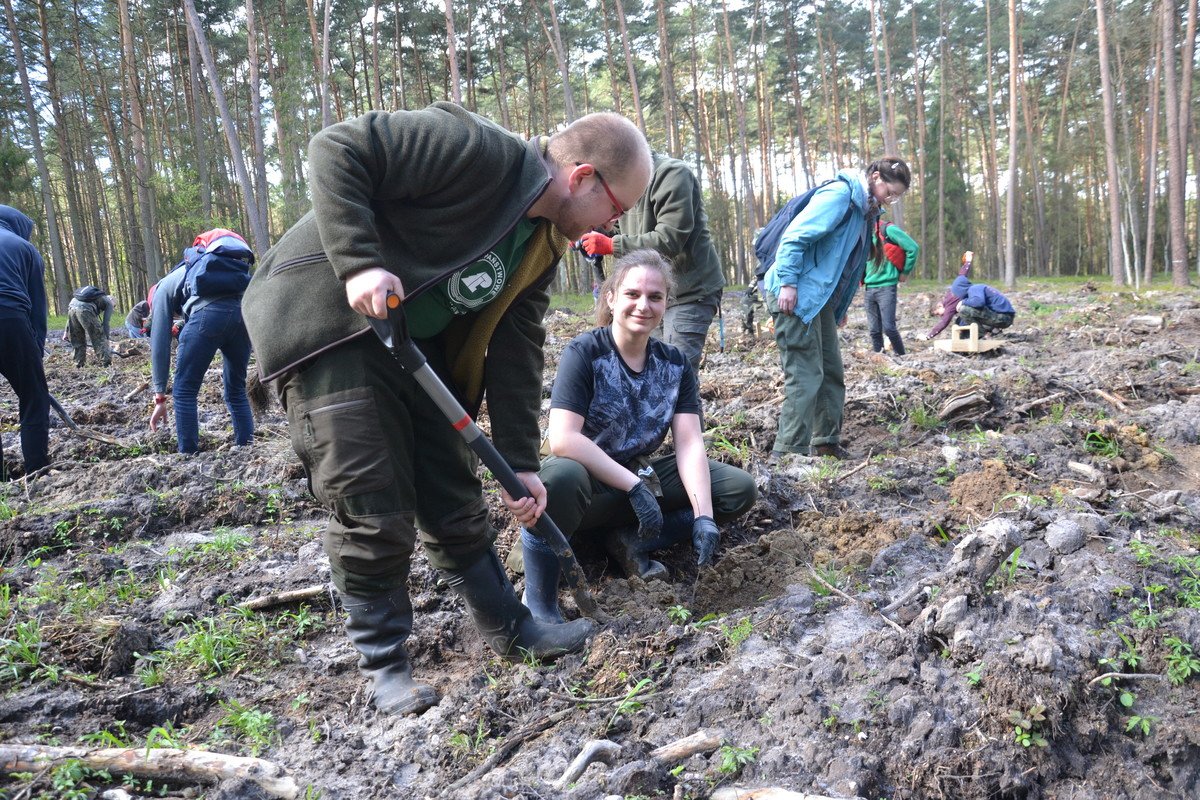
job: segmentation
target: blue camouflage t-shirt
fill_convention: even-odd
[[[697,382],[686,358],[680,350],[655,338],[650,338],[645,368],[639,373],[630,369],[619,355],[609,327],[603,327],[579,335],[568,344],[560,359],[551,397],[551,408],[571,411],[584,417],[583,433],[618,463],[625,464],[635,457],[651,454],[663,443],[675,414],[701,414],[701,404]]]

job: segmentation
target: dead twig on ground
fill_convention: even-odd
[[[455,793],[459,788],[476,780],[493,769],[528,739],[554,726],[578,712],[575,707],[556,712],[513,733],[482,763],[466,775],[450,785],[442,795],[456,797]]]
[[[244,601],[238,604],[238,608],[249,610],[259,610],[315,598],[326,594],[327,588],[323,585],[274,593]]]
[[[1114,394],[1098,388],[1094,388],[1092,392],[1121,411],[1129,411],[1128,407],[1123,399]]]
[[[698,753],[710,752],[720,746],[723,737],[712,731],[702,729],[692,734],[659,747],[650,753],[651,758],[664,764],[672,764]]]
[[[598,761],[610,765],[622,751],[622,747],[614,742],[607,740],[593,740],[588,742],[559,778],[554,782],[554,786],[561,790],[579,778],[591,764]]]
[[[183,750],[172,748],[107,748],[94,750],[78,747],[56,747],[40,745],[7,743],[0,745],[0,759],[4,772],[30,772],[36,769],[55,766],[75,760],[90,769],[157,779],[188,780],[211,783],[233,778],[245,779],[255,783],[271,796],[290,800],[301,794],[298,785],[279,765],[262,759],[236,756],[201,750]]]
[[[851,596],[843,592],[835,586],[822,578],[810,564],[808,567],[811,577],[827,589],[853,604],[859,605],[873,612],[876,610],[865,601]],[[886,623],[896,631],[904,634],[904,630],[899,624],[885,616],[881,612],[880,616]]]
[[[1021,414],[1029,411],[1036,407],[1050,403],[1064,396],[1066,392],[1059,391],[1038,399],[1024,403],[1015,407],[1012,411],[1016,414]]]
[[[1159,680],[1160,681],[1166,679],[1164,675],[1158,674],[1136,673],[1130,673],[1108,672],[1096,677],[1088,682],[1087,686],[1090,687],[1107,679]]]

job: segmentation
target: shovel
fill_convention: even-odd
[[[125,444],[114,437],[89,429],[80,427],[77,423],[74,422],[57,399],[50,394],[49,399],[51,405],[71,430],[83,437],[124,448]]]
[[[521,499],[531,495],[507,462],[428,364],[426,359],[409,336],[403,304],[398,296],[390,291],[387,295],[388,320],[367,317],[374,331],[405,371],[413,377],[438,407],[472,450],[495,476],[511,497]],[[609,619],[591,596],[574,553],[562,532],[547,514],[543,512],[532,531],[548,545],[558,556],[562,573],[581,613],[602,623]]]

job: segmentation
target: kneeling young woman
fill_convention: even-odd
[[[701,565],[711,564],[719,537],[718,525],[748,512],[757,497],[753,479],[746,471],[706,458],[702,436],[701,405],[697,380],[682,351],[651,336],[663,318],[672,284],[670,265],[654,250],[639,250],[620,258],[600,290],[596,329],[577,336],[562,353],[552,393],[548,437],[551,455],[542,462],[539,475],[548,492],[547,512],[569,538],[580,531],[598,534],[629,576],[663,577],[666,568],[649,558],[649,553],[691,538]],[[521,530],[526,582],[525,602],[538,621],[562,621],[558,606],[559,563],[555,554],[534,535]],[[669,431],[675,452],[654,458]]]

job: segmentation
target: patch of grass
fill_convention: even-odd
[[[489,742],[489,732],[483,720],[479,718],[474,732],[470,733],[460,730],[456,730],[448,737],[447,744],[461,755],[468,756],[482,753]],[[488,749],[488,753],[495,748],[493,743]]]
[[[909,420],[915,427],[921,430],[932,430],[937,428],[942,424],[936,412],[929,408],[922,402],[918,400],[914,402],[909,411]]]
[[[231,740],[241,742],[247,746],[251,755],[256,757],[267,748],[280,741],[273,714],[246,706],[235,699],[219,703],[225,713],[217,722],[211,736],[215,743]]]
[[[753,624],[749,617],[744,617],[732,626],[722,623],[719,627],[719,631],[725,639],[727,646],[731,648],[735,648],[746,641],[753,632]]]
[[[879,493],[894,493],[899,489],[900,483],[890,471],[881,475],[871,475],[866,478],[866,484],[872,490]]]
[[[1085,437],[1085,450],[1089,453],[1104,458],[1112,459],[1120,456],[1121,452],[1119,443],[1115,437],[1109,436],[1098,431],[1089,431]]]
[[[1050,744],[1043,731],[1043,724],[1046,720],[1045,713],[1045,706],[1039,703],[1032,706],[1026,711],[1010,710],[1008,716],[1009,721],[1014,725],[1014,740],[1023,747],[1037,746],[1044,748]]]

